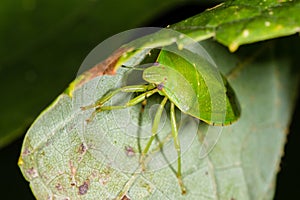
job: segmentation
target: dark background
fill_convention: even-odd
[[[300,145],[300,138],[299,131],[300,127],[298,121],[300,117],[300,105],[298,100],[292,120],[285,150],[285,153],[281,165],[281,169],[278,175],[277,180],[276,194],[275,199],[291,199],[296,196],[298,196],[298,189],[294,182],[296,180],[300,177],[300,165],[298,161],[298,153]],[[0,163],[1,161],[0,170],[0,185],[1,199],[34,199],[27,181],[23,177],[17,165],[17,163],[21,148],[23,139],[23,137],[14,142],[10,145],[0,150]],[[182,4],[178,6],[168,8],[165,12],[160,15],[156,16],[151,20],[144,24],[141,24],[140,27],[147,26],[164,27],[170,24],[177,22],[201,12],[206,8],[214,5],[201,5],[198,3],[188,2],[188,4]],[[66,86],[72,80],[72,79],[66,81]],[[77,63],[76,70],[81,64]],[[92,45],[96,46],[97,42]],[[89,22],[81,22],[85,24]],[[65,90],[61,87],[61,91]],[[82,55],[83,58],[86,55]],[[44,105],[45,108],[48,105]]]

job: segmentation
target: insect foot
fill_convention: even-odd
[[[182,180],[182,177],[181,176],[177,176],[178,182],[181,189],[182,196],[183,195],[187,194],[185,193],[187,192]]]

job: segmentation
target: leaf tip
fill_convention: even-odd
[[[18,164],[17,162],[18,166],[22,166],[24,163],[24,162],[21,156],[20,156],[18,160]]]
[[[234,52],[238,49],[239,45],[237,42],[232,42],[229,46],[229,48],[230,52]]]
[[[73,93],[76,87],[80,85],[81,85],[81,83],[84,78],[81,74],[80,76],[76,78],[73,82],[70,83],[68,87],[64,92],[66,94],[71,98],[73,97]]]

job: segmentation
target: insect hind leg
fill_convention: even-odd
[[[174,145],[177,152],[177,171],[176,175],[178,180],[179,185],[181,189],[182,194],[184,194],[186,193],[186,189],[184,185],[182,180],[181,167],[181,151],[180,142],[178,136],[178,131],[176,123],[175,110],[175,106],[173,102],[171,102],[170,116],[171,120],[172,136],[174,140]]]

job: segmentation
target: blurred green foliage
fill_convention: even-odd
[[[127,1],[113,0],[114,1],[100,0],[89,0],[85,1],[75,0],[56,1],[20,0],[1,0],[0,5],[0,90],[2,94],[0,101],[0,148],[4,146],[23,134],[28,127],[42,110],[52,102],[55,97],[62,92],[75,77],[78,69],[82,61],[89,51],[106,38],[120,32],[146,24],[152,19],[164,11],[177,5],[182,1],[178,0],[157,1],[159,0],[133,1],[129,6]]]

